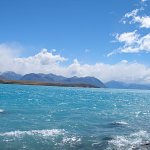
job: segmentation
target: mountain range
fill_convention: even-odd
[[[105,88],[105,86],[101,81],[94,77],[76,77],[76,76],[69,78],[62,76],[51,74],[47,74],[37,73],[39,74],[33,73],[23,75],[17,74],[18,73],[8,71],[8,72],[1,73],[0,75],[0,79],[10,80],[25,81],[29,81],[46,83],[50,83],[55,84],[55,83],[66,84],[85,84],[90,85],[94,87],[103,88]]]
[[[105,86],[109,88],[122,89],[137,89],[150,90],[150,84],[143,84],[131,83],[127,83],[116,81],[112,81],[114,80],[110,81],[106,83],[105,82]]]
[[[103,88],[107,88],[124,89],[141,89],[150,90],[150,84],[146,84],[130,83],[126,83],[118,81],[114,81],[114,80],[104,83],[98,79],[94,77],[76,77],[76,76],[68,78],[60,75],[51,74],[33,73],[22,75],[18,74],[14,72],[8,71],[9,72],[0,73],[0,80],[12,80],[24,82],[23,81],[35,82],[50,83],[56,85],[54,84],[73,85],[71,84],[79,85],[84,84],[84,86],[87,85],[89,85],[93,87]]]

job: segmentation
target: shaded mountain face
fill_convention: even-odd
[[[92,77],[79,77],[81,78],[77,77],[73,77],[71,78],[67,78],[62,81],[65,83],[78,83],[89,84],[99,87],[105,88],[105,86],[101,81],[96,78]]]
[[[73,77],[69,78],[58,75],[52,74],[46,74],[38,73],[40,74],[33,73],[27,74],[23,76],[15,73],[13,72],[5,72],[1,74],[2,78],[8,80],[16,80],[29,81],[40,82],[57,83],[74,84],[87,84],[92,85],[96,87],[99,87],[104,88],[105,86],[101,81],[96,78],[92,77]]]
[[[82,84],[86,84],[95,85],[93,86],[104,88],[105,86],[101,81],[96,78],[92,77],[80,77],[82,78],[77,77],[67,78],[65,77],[52,74],[40,74],[30,73],[32,74],[27,74],[22,77],[21,80],[30,81],[45,82],[58,83],[73,84],[78,84],[78,83]]]
[[[66,79],[66,78],[62,76],[58,76],[53,74],[43,74],[39,73],[41,74],[29,73],[31,74],[27,74],[22,77],[21,80],[31,81],[44,82],[50,82],[54,83],[52,82],[56,83],[54,82],[59,82],[65,79]]]
[[[110,88],[125,89],[141,89],[150,90],[150,84],[141,84],[131,83],[127,83],[116,81],[110,81],[106,83],[105,82],[106,87]]]
[[[1,77],[8,80],[20,80],[22,76],[23,75],[17,74],[14,72],[9,71],[7,72],[1,73]]]
[[[5,78],[4,77],[0,75],[0,80],[5,80]]]
[[[125,83],[121,82],[112,80],[113,81],[108,81],[110,82],[105,83],[106,87],[110,88],[114,88],[123,89],[127,88],[129,86]]]
[[[40,82],[38,81],[43,82],[51,82],[54,80],[52,78],[48,78],[46,75],[42,74],[41,74],[29,73],[31,74],[27,74],[22,77],[21,80],[30,81],[35,81]]]

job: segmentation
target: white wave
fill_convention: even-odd
[[[128,123],[124,121],[117,121],[110,124],[113,125],[118,125],[119,126],[124,125],[128,125]]]
[[[53,129],[51,130],[38,130],[24,131],[18,131],[20,130],[16,131],[12,131],[3,133],[0,133],[0,136],[7,136],[16,137],[28,135],[31,136],[35,135],[46,136],[51,136],[64,135],[65,134],[65,130],[61,129]]]
[[[115,124],[122,125],[128,125],[128,123],[123,121],[119,121],[114,123],[117,123]]]
[[[0,113],[3,113],[5,111],[2,109],[0,109]]]
[[[138,115],[142,112],[140,111],[136,112],[135,113],[136,118],[140,116]]]
[[[139,132],[131,134],[128,136],[117,136],[112,140],[107,143],[109,143],[109,147],[108,149],[112,148],[118,150],[124,150],[128,149],[129,150],[142,148],[143,150],[145,145],[146,146],[147,143],[150,143],[150,134],[145,131],[139,131]]]
[[[59,103],[59,105],[68,105],[68,103],[67,103],[61,102],[63,103]]]
[[[74,144],[81,142],[81,138],[73,136],[74,137],[64,137],[62,141],[65,145],[67,143]]]

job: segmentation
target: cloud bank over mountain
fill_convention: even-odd
[[[93,76],[105,82],[112,80],[127,82],[149,83],[150,83],[150,67],[146,66],[146,65],[135,62],[129,62],[126,60],[122,60],[122,61],[115,64],[108,64],[100,62],[98,62],[92,65],[90,64],[82,64],[76,59],[74,59],[72,63],[68,65],[64,65],[64,62],[68,60],[68,58],[66,58],[58,54],[54,54],[53,52],[49,52],[47,49],[43,49],[37,54],[33,56],[27,57],[19,57],[16,53],[14,49],[6,44],[0,44],[0,57],[1,55],[0,64],[0,72],[11,71],[22,74],[33,73],[53,73],[58,75],[62,75],[67,77],[76,76],[82,77],[87,76]]]

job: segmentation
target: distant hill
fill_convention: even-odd
[[[40,74],[30,73],[32,74],[27,74],[22,77],[21,80],[30,81],[45,82],[58,83],[73,84],[88,84],[98,87],[104,88],[105,86],[101,81],[96,78],[92,77],[79,77],[81,78],[77,77],[67,78],[65,77],[52,74]]]
[[[22,76],[22,75],[14,73],[16,72],[7,71],[8,72],[1,73],[1,75],[0,76],[5,79],[10,80],[20,80]]]
[[[118,81],[115,81],[113,80],[106,83],[105,84],[98,79],[94,77],[76,77],[76,76],[68,78],[60,75],[50,74],[37,73],[32,73],[24,75],[21,75],[14,72],[8,71],[9,72],[0,73],[0,80],[2,81],[6,80],[10,80],[9,82],[9,84],[11,80],[16,82],[19,81],[22,83],[25,81],[25,83],[29,83],[27,81],[32,84],[31,82],[36,82],[36,84],[41,84],[41,83],[45,85],[49,84],[54,85],[77,86],[75,85],[84,86],[85,88],[86,84],[88,87],[92,86],[90,87],[108,88],[125,89],[141,89],[150,90],[150,84],[146,84],[130,83],[126,83]]]
[[[113,81],[110,81],[106,83],[105,82],[106,87],[110,88],[114,88],[123,89],[128,87],[128,84],[127,84],[123,82],[116,81],[112,80]]]
[[[110,88],[125,89],[144,89],[142,90],[146,89],[144,90],[150,90],[150,84],[141,84],[131,83],[127,83],[116,81],[110,81],[106,83],[105,82],[106,87]]]
[[[95,86],[105,88],[105,86],[101,81],[94,77],[79,77],[81,78],[77,77],[73,77],[71,78],[67,78],[63,80],[61,80],[65,83],[81,83],[86,84],[84,83],[89,84],[90,84]]]
[[[38,73],[40,74],[31,73],[29,74],[27,74],[23,76],[20,80],[34,81],[47,82],[59,82],[67,78],[65,77],[52,74],[46,74]]]
[[[53,74],[46,74],[38,73],[40,74],[33,73],[27,74],[23,76],[15,73],[13,72],[4,72],[6,73],[2,73],[1,75],[4,79],[9,80],[14,80],[27,81],[40,82],[51,83],[55,84],[53,83],[67,84],[71,85],[72,84],[85,84],[90,85],[95,87],[104,88],[105,88],[105,86],[101,81],[94,77],[74,77],[68,78],[66,77]]]
[[[4,77],[0,75],[0,80],[5,80],[5,78]]]

